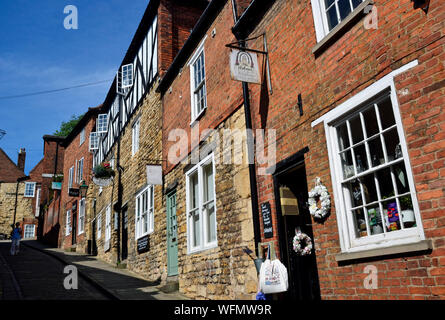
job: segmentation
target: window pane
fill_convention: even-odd
[[[331,6],[334,2],[336,0],[325,0],[325,4],[326,8],[330,8],[328,7]]]
[[[361,145],[355,148],[354,149],[356,165],[357,169],[357,173],[359,173],[367,170],[368,169],[368,165],[365,146],[366,145],[362,144]]]
[[[207,213],[207,240],[210,242],[216,241],[216,232],[215,234],[216,227],[215,229],[216,223],[216,218],[215,211],[214,202],[212,202],[207,205],[206,211]]]
[[[351,153],[351,151],[347,151],[343,153],[340,156],[342,164],[343,172],[344,179],[354,176],[354,170],[352,158]]]
[[[193,228],[193,246],[199,246],[200,244],[200,225],[199,210],[196,210],[193,214],[192,218]]]
[[[411,196],[407,194],[407,196],[400,197],[399,200],[401,208],[401,214],[404,227],[407,228],[416,227],[416,222],[415,218],[414,213]]]
[[[365,237],[368,235],[367,232],[365,217],[363,211],[363,209],[357,209],[359,210],[355,210],[352,212],[354,221],[355,230],[356,234],[356,238]]]
[[[328,9],[326,13],[328,22],[329,30],[332,30],[338,23],[338,21],[336,9],[335,5]]]
[[[368,146],[369,144],[369,149],[372,161],[372,167],[375,167],[385,163],[384,158],[383,150],[380,136],[377,136],[377,137],[369,141]]]
[[[382,129],[385,129],[395,124],[395,120],[394,116],[391,102],[390,97],[389,97],[384,100],[378,104],[379,114],[382,127]]]
[[[392,161],[398,158],[402,157],[402,153],[400,143],[397,131],[397,129],[395,128],[383,134],[385,135],[384,136],[386,148],[388,159],[388,161]]]
[[[366,203],[371,203],[377,201],[378,199],[375,183],[374,174],[370,174],[360,179],[360,180],[363,186],[365,197],[365,199]]]
[[[393,231],[400,230],[400,226],[399,213],[396,201],[395,199],[387,201],[385,203],[384,201],[383,205],[385,220],[387,231]]]
[[[380,213],[380,209],[378,205],[374,205],[376,206],[367,207],[367,211],[368,215],[370,229],[372,235],[379,234],[384,232],[383,226],[382,217]]]
[[[398,193],[398,194],[402,194],[406,193],[410,191],[409,188],[407,177],[407,173],[406,172],[404,163],[403,162],[393,166],[393,168],[395,176]]]
[[[337,132],[339,147],[340,151],[345,149],[349,147],[350,146],[349,142],[349,138],[347,129],[346,124],[343,124],[338,127],[337,128]]]
[[[360,117],[358,116],[355,117],[349,121],[351,130],[352,139],[354,144],[355,144],[363,140],[364,139],[363,134]]]
[[[360,185],[358,179],[355,179],[355,180],[349,183],[348,182],[349,191],[350,189],[351,201],[351,207],[357,207],[363,205],[361,192]]]
[[[352,0],[353,7],[354,9],[358,7],[362,2],[364,0]]]
[[[363,111],[365,125],[366,129],[367,137],[370,137],[378,133],[379,131],[375,109],[376,108],[372,107],[370,108],[364,112]]]
[[[338,3],[339,10],[340,14],[341,20],[345,19],[349,14],[351,11],[351,7],[349,1],[350,0],[339,0]]]
[[[391,176],[390,170],[389,168],[385,168],[385,169],[380,170],[377,172],[377,176],[379,183],[380,192],[382,199],[388,198],[394,196],[394,191]]]
[[[199,198],[198,179],[198,175],[196,171],[194,174],[190,176],[190,205],[191,209],[197,208],[199,204]]]
[[[213,167],[211,163],[203,168],[204,178],[205,183],[204,190],[204,202],[206,202],[210,200],[213,200],[214,196],[213,174]]]

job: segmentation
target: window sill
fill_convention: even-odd
[[[319,42],[312,48],[312,53],[317,56],[319,55],[340,37],[349,30],[351,26],[355,24],[363,15],[365,15],[364,11],[367,6],[374,4],[373,0],[366,0],[361,4],[345,19],[339,24],[335,27]]]
[[[422,240],[422,241],[414,243],[394,246],[363,251],[357,252],[345,253],[341,253],[335,256],[336,262],[345,262],[353,260],[357,260],[362,259],[380,257],[390,255],[409,253],[425,251],[433,249],[431,240]]]
[[[188,255],[192,255],[202,253],[209,250],[213,249],[218,248],[218,244],[216,243],[215,243],[208,246],[202,248],[198,248],[192,249],[188,252]]]
[[[194,118],[195,119],[191,121],[190,126],[193,127],[204,115],[206,113],[207,107],[206,107]]]

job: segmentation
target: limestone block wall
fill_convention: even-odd
[[[16,191],[16,183],[0,183],[0,233],[4,233],[9,235],[11,231],[10,225],[13,223]],[[25,187],[25,183],[20,183],[19,185],[17,203],[16,218],[16,222],[20,222],[24,220],[24,218],[34,218],[33,214],[32,203],[33,198],[25,198],[24,195]]]
[[[186,178],[184,171],[189,169],[190,158],[178,165],[166,175],[164,185],[167,186],[176,182],[177,205],[179,277],[180,292],[193,299],[253,299],[257,291],[257,275],[253,260],[242,250],[247,247],[254,252],[254,240],[248,169],[246,149],[240,149],[241,144],[226,144],[223,149],[218,147],[214,149],[215,168],[215,178],[217,238],[218,247],[192,254],[188,253],[187,245],[186,194]],[[223,130],[228,129],[238,129],[243,133],[245,126],[243,109],[241,107],[229,118],[216,128],[216,133],[205,139],[205,145],[210,146],[213,142],[217,145],[223,145]],[[234,159],[238,159],[242,156],[242,163],[225,164],[222,157],[224,153],[231,151]],[[221,144],[217,144],[219,138]]]

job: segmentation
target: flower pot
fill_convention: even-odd
[[[106,187],[110,185],[112,182],[114,177],[102,178],[93,177],[93,183],[97,185],[102,187]]]
[[[415,222],[414,211],[412,210],[403,210],[402,213],[402,219],[403,223],[413,223]]]
[[[378,234],[383,233],[383,229],[381,225],[380,224],[378,225],[374,225],[372,228],[372,234]]]

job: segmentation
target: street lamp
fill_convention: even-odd
[[[79,185],[79,190],[81,198],[85,198],[87,194],[88,186],[85,181],[86,180],[82,180],[80,187]]]

